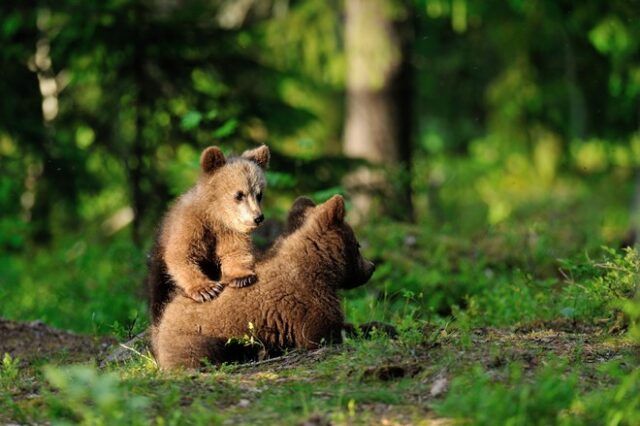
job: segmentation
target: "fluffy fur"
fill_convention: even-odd
[[[159,323],[152,328],[152,344],[157,361],[162,368],[197,367],[203,358],[215,363],[245,359],[252,354],[251,348],[227,343],[230,338],[252,337],[266,354],[275,355],[288,348],[300,348],[313,349],[324,343],[340,341],[345,322],[337,292],[341,289],[352,288],[367,283],[374,270],[374,265],[360,255],[358,243],[350,226],[344,222],[344,202],[341,196],[335,196],[323,204],[316,206],[307,198],[297,199],[289,218],[289,228],[285,236],[277,242],[268,255],[257,263],[256,269],[261,281],[256,285],[231,292],[224,292],[215,300],[206,304],[199,304],[186,297],[178,295],[167,306]]]
[[[217,297],[227,284],[236,287],[243,287],[256,282],[255,265],[249,233],[258,227],[263,218],[260,205],[262,194],[266,184],[264,173],[269,161],[269,150],[265,145],[245,152],[239,157],[226,158],[218,147],[210,147],[204,150],[201,156],[201,174],[195,186],[179,198],[167,213],[163,221],[150,259],[148,281],[152,322],[157,323],[166,304],[179,293],[196,302],[203,302]]]

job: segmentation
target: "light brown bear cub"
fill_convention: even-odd
[[[260,279],[259,284],[236,291],[222,293],[218,299],[206,304],[200,304],[179,294],[167,305],[160,320],[152,326],[152,346],[160,368],[198,367],[203,359],[218,363],[251,359],[255,357],[255,350],[272,357],[287,349],[298,348],[312,349],[329,342],[340,343],[342,330],[354,328],[344,322],[338,291],[364,285],[374,272],[374,265],[360,254],[358,242],[351,227],[344,221],[345,207],[342,197],[336,196],[318,206],[306,198],[299,198],[292,209],[285,234],[255,266]],[[260,348],[228,343],[229,338],[251,335],[260,343]]]
[[[250,232],[257,228],[264,219],[260,204],[266,183],[264,172],[267,168],[270,156],[268,146],[263,146],[247,151],[240,156],[226,159],[219,147],[209,147],[202,152],[200,161],[201,173],[196,185],[178,199],[165,216],[150,260],[148,282],[152,320],[156,324],[166,304],[179,292],[195,302],[203,302],[216,298],[227,285],[234,287],[244,287],[257,282]]]

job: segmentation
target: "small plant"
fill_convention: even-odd
[[[141,319],[139,314],[136,310],[132,316],[123,322],[115,321],[110,327],[113,333],[118,339],[123,340],[131,340],[137,335],[145,330],[148,325],[147,321]]]
[[[9,413],[17,420],[21,423],[28,423],[29,420],[20,406],[14,399],[16,393],[20,394],[20,389],[21,385],[19,381],[20,375],[20,369],[21,359],[11,357],[9,353],[5,353],[0,364],[0,413],[4,412]]]
[[[255,347],[264,348],[264,344],[260,341],[257,335],[254,324],[249,321],[248,326],[249,333],[244,334],[242,337],[233,337],[228,339],[226,343],[227,345],[234,344],[239,344],[245,347]]]
[[[19,373],[20,358],[12,358],[9,353],[5,353],[2,359],[2,362],[0,370],[0,384],[2,385],[2,389],[12,385],[18,377]]]
[[[145,397],[128,395],[126,390],[121,386],[118,376],[113,373],[100,374],[92,367],[81,365],[77,365],[63,368],[47,366],[43,371],[47,381],[59,392],[48,395],[49,419],[65,422],[69,421],[85,425],[101,425],[120,424],[141,425],[147,423],[144,415],[149,403]]]

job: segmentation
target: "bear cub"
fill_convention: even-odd
[[[336,196],[317,206],[308,198],[299,198],[291,209],[285,234],[274,245],[268,254],[257,261],[256,270],[261,280],[257,285],[221,294],[219,298],[207,304],[197,303],[179,294],[167,305],[160,320],[152,326],[152,344],[154,353],[160,367],[164,369],[179,367],[199,367],[203,358],[215,363],[242,361],[255,358],[255,351],[262,351],[269,356],[276,356],[288,349],[298,348],[313,349],[330,342],[340,343],[342,330],[354,330],[352,326],[345,324],[338,290],[357,287],[366,283],[374,272],[374,264],[363,257],[353,230],[344,220],[345,206],[342,196]],[[260,343],[257,347],[230,343],[229,339],[251,334]]]
[[[268,147],[263,145],[257,148],[246,151],[239,157],[226,158],[218,147],[209,147],[202,152],[200,160],[201,172],[196,185],[178,199],[164,217],[150,259],[148,280],[152,320],[155,324],[159,319],[165,306],[178,292],[197,302],[204,302],[216,298],[227,285],[234,287],[244,287],[257,282],[250,233],[260,225],[264,218],[260,206],[266,182],[264,172],[268,166],[270,155]]]

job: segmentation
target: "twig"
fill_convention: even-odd
[[[126,345],[122,343],[119,343],[120,346],[142,357],[147,360],[152,362],[155,366],[157,368],[158,366],[156,360],[148,356],[143,354],[134,348]]]
[[[260,361],[253,362],[249,363],[240,364],[235,367],[235,369],[244,369],[288,360],[299,359],[304,358],[305,356],[311,359],[314,358],[323,353],[327,351],[327,347],[322,347],[314,350],[304,351],[295,350],[291,351],[284,355]]]
[[[291,358],[295,356],[299,356],[302,354],[297,351],[292,351],[287,354],[272,358],[260,361],[253,362],[235,365],[235,369],[243,369],[272,363],[277,362]]]

